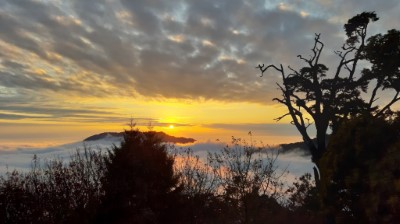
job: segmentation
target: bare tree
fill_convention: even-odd
[[[201,160],[199,156],[194,154],[192,150],[189,148],[182,153],[175,157],[175,172],[179,174],[180,178],[180,182],[184,187],[183,194],[191,198],[201,195],[205,196],[208,195],[213,195],[217,191],[218,185],[217,176],[217,172],[211,165],[209,160],[205,161]]]
[[[275,163],[279,153],[264,147],[257,147],[252,144],[248,144],[239,138],[232,138],[232,146],[227,146],[220,152],[210,153],[208,159],[216,173],[219,184],[219,188],[217,193],[223,197],[225,201],[235,206],[241,219],[241,223],[253,223],[252,219],[257,218],[252,215],[256,208],[264,207],[268,204],[275,203],[276,206],[279,200],[283,195],[283,187],[282,176],[286,174],[286,170],[279,172]]]
[[[364,113],[369,113],[375,116],[382,116],[389,112],[392,105],[400,100],[400,77],[399,73],[400,59],[400,36],[399,31],[391,31],[383,36],[379,34],[367,39],[367,28],[369,23],[377,21],[379,17],[373,12],[363,12],[348,20],[344,27],[347,38],[340,51],[334,51],[339,58],[339,64],[332,74],[327,74],[328,68],[319,61],[325,45],[321,40],[320,34],[315,34],[314,43],[310,57],[296,56],[307,64],[298,70],[289,66],[285,70],[282,64],[278,66],[261,64],[257,66],[262,76],[268,69],[272,68],[281,73],[282,84],[277,83],[282,94],[280,98],[272,99],[286,106],[287,113],[277,118],[277,122],[287,116],[291,118],[291,122],[301,134],[312,155],[312,160],[319,168],[319,161],[326,148],[327,143],[326,136],[330,126],[334,134],[341,122],[353,116],[357,116]],[[389,90],[394,91],[394,96],[387,104],[380,107],[376,104],[378,91]],[[308,127],[314,124],[316,131],[316,142],[313,141],[308,132]],[[356,66],[363,60],[370,62],[372,67],[361,70]],[[314,168],[317,186],[319,183],[319,172]],[[361,92],[369,94],[368,100],[362,97]]]

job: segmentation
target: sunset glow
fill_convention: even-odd
[[[288,65],[297,68],[303,63],[295,55],[307,54],[312,44],[314,33],[320,33],[327,49],[321,60],[332,68],[339,59],[331,53],[341,47],[343,40],[343,22],[354,14],[354,7],[342,8],[340,4],[323,1],[310,1],[306,4],[290,1],[267,1],[253,5],[244,2],[226,3],[222,1],[164,1],[158,5],[145,1],[138,3],[134,1],[22,1],[0,0],[0,146],[64,143],[81,140],[86,137],[100,132],[121,131],[127,128],[127,124],[132,117],[140,129],[145,130],[150,126],[155,130],[181,136],[192,137],[200,141],[212,141],[218,138],[229,139],[232,135],[246,137],[250,130],[256,139],[271,144],[302,140],[288,117],[277,123],[274,119],[286,113],[286,109],[271,99],[280,95],[276,85],[280,80],[279,74],[271,71],[262,78],[255,67],[258,63],[270,63]],[[363,5],[355,4],[358,11],[375,10],[381,17],[379,26],[370,26],[373,32],[399,27],[399,3],[376,4],[372,1],[365,1]],[[383,102],[389,99],[384,96],[378,100]]]
[[[0,0],[0,223],[299,223],[398,223],[400,215],[400,74],[400,0],[244,0]]]

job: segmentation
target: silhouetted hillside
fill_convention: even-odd
[[[302,141],[300,142],[291,143],[285,144],[280,144],[281,148],[281,152],[284,153],[288,153],[294,151],[299,151],[304,153],[304,155],[311,155],[311,153],[306,144]],[[330,135],[327,135],[326,138],[326,142],[328,142]],[[315,145],[316,143],[316,139],[314,137],[313,141]]]
[[[283,153],[287,153],[293,151],[299,151],[303,152],[308,155],[310,152],[305,143],[303,142],[294,142],[296,143],[280,144],[281,148],[281,152]]]
[[[89,137],[83,140],[84,141],[95,141],[104,139],[112,137],[118,138],[122,138],[123,136],[123,132],[103,132],[105,133],[96,134]]]
[[[181,137],[177,137],[169,135],[163,132],[155,132],[157,136],[161,139],[162,142],[176,143],[185,144],[190,143],[194,143],[196,140],[192,138]],[[97,134],[89,137],[83,140],[84,141],[92,141],[103,140],[109,138],[122,138],[123,136],[123,132],[105,132],[103,133]]]

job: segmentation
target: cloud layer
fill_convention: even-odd
[[[296,54],[308,54],[314,33],[322,33],[328,49],[325,57],[332,62],[332,50],[339,46],[343,39],[342,25],[350,17],[365,10],[375,10],[382,19],[372,30],[376,32],[398,27],[400,4],[397,0],[375,1],[328,1],[322,0],[306,1],[271,1],[211,0],[195,1],[187,0],[153,1],[105,0],[74,0],[58,1],[36,0],[0,0],[0,88],[1,118],[10,120],[32,115],[14,114],[26,110],[36,116],[44,108],[55,117],[67,114],[81,114],[59,106],[67,96],[104,98],[109,97],[143,97],[161,99],[189,99],[214,100],[228,102],[246,102],[269,103],[276,94],[275,82],[279,80],[278,74],[269,73],[267,78],[259,78],[255,66],[259,63],[281,63],[299,66]],[[88,108],[90,113],[97,114],[99,108]]]
[[[43,162],[55,159],[61,159],[65,162],[69,161],[70,157],[76,153],[76,149],[82,151],[84,146],[97,151],[105,152],[113,146],[113,144],[118,145],[120,140],[121,139],[112,137],[100,140],[84,142],[77,142],[68,144],[49,147],[31,147],[27,146],[18,148],[13,150],[0,147],[0,175],[2,175],[9,171],[17,170],[22,171],[30,171],[32,164],[32,160],[35,154],[39,160]],[[310,156],[305,156],[300,152],[293,151],[292,153],[280,154],[275,162],[278,174],[288,171],[290,172],[284,176],[283,181],[289,185],[293,183],[295,179],[307,172],[311,173],[313,165],[310,161]],[[223,143],[207,142],[203,142],[201,143],[194,143],[189,146],[177,147],[171,150],[173,153],[182,152],[188,147],[190,147],[194,154],[204,161],[206,160],[208,153],[218,153],[227,145]],[[264,154],[264,160],[268,154]]]

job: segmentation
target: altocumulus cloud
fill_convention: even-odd
[[[270,73],[268,78],[259,78],[254,66],[259,63],[281,63],[290,64],[295,67],[300,65],[295,55],[308,52],[313,33],[322,33],[324,42],[329,46],[325,58],[329,61],[334,61],[332,50],[338,48],[343,39],[341,28],[343,23],[354,14],[367,10],[375,10],[383,19],[376,31],[398,28],[400,6],[398,1],[393,0],[381,1],[330,1],[318,0],[300,4],[300,1],[283,1],[201,0],[139,1],[117,0],[113,1],[101,0],[69,0],[61,1],[33,0],[0,0],[0,101],[4,106],[28,102],[32,103],[55,99],[51,97],[54,92],[70,95],[94,97],[115,96],[139,96],[159,98],[209,99],[230,102],[246,102],[271,103],[270,99],[276,94],[275,82],[280,78]]]

